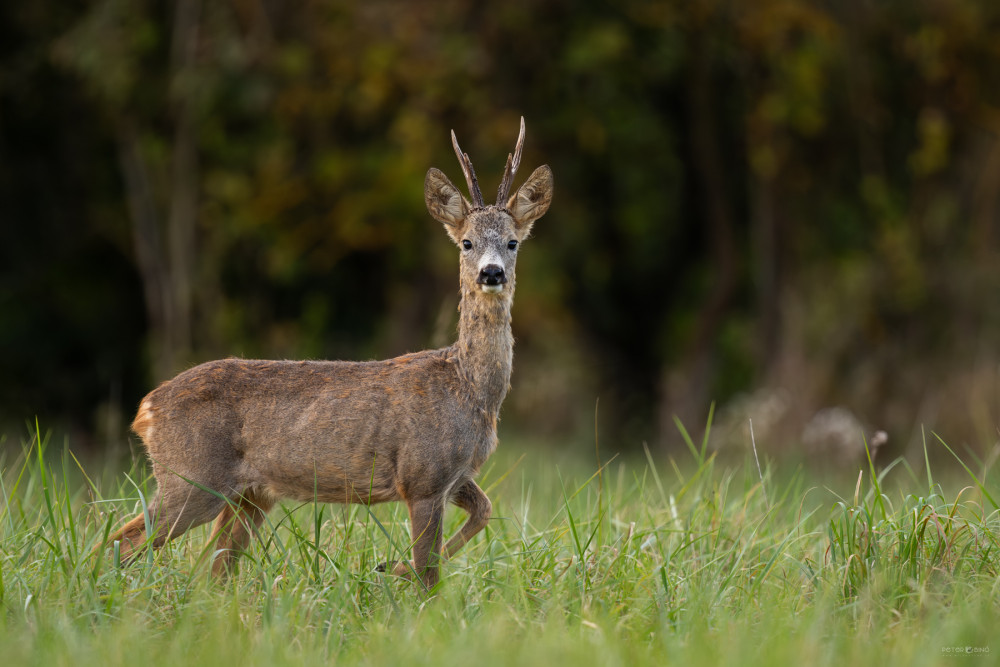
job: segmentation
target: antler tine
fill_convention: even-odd
[[[473,203],[474,207],[481,208],[485,206],[474,169],[468,155],[462,151],[458,143],[454,130],[452,130],[451,135],[454,150],[462,168]]]
[[[498,192],[496,206],[504,206],[515,176],[520,164],[525,131],[525,124],[523,115],[520,120],[520,130],[519,135],[513,155],[509,154],[504,172]]]

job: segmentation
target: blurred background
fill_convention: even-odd
[[[432,165],[463,181],[447,135],[453,127],[489,193],[497,183],[523,113],[528,127],[522,179],[538,164],[549,163],[557,179],[554,203],[519,256],[514,386],[504,406],[502,430],[593,457],[596,421],[603,451],[673,451],[683,446],[674,417],[699,437],[714,404],[712,447],[748,447],[751,417],[758,447],[774,455],[852,459],[878,429],[889,434],[880,457],[922,456],[921,441],[935,431],[951,444],[985,456],[998,440],[1000,372],[1000,4],[992,0],[518,1],[500,3],[319,0],[42,0],[0,4],[0,428],[16,442],[34,421],[67,434],[74,449],[101,451],[122,446],[138,400],[157,383],[200,361],[226,356],[373,359],[451,342],[457,321],[457,251],[423,207],[423,177]]]

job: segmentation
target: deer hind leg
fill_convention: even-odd
[[[226,505],[216,518],[210,543],[215,544],[216,554],[212,567],[212,574],[223,579],[231,573],[241,553],[248,548],[253,537],[262,523],[267,513],[273,506],[274,500],[264,493],[250,490],[241,495],[234,503]]]
[[[146,545],[146,516],[141,513],[129,521],[114,533],[108,537],[106,544],[113,544],[119,542],[122,559],[127,562],[140,554]],[[99,544],[98,549],[103,546]]]
[[[444,558],[450,558],[474,536],[484,528],[492,513],[492,505],[485,493],[473,480],[468,480],[459,487],[451,499],[451,502],[468,513],[468,519],[459,532],[449,540],[444,550]]]
[[[140,555],[148,545],[158,549],[166,540],[159,537],[150,542],[147,531],[156,525],[156,519],[162,508],[161,494],[157,492],[152,498],[146,509],[147,509],[150,526],[146,524],[147,512],[140,513],[108,537],[106,544],[112,545],[118,541],[122,562],[129,563]]]
[[[147,545],[157,549],[161,547],[169,540],[179,536],[191,528],[206,523],[216,516],[225,504],[224,499],[190,484],[179,477],[169,475],[158,478],[159,488],[148,506],[151,526],[147,527],[144,515],[140,514],[128,522],[108,539],[108,543],[119,541],[122,560],[126,562],[131,561],[141,553]],[[152,533],[151,541],[147,529]]]
[[[413,560],[408,562],[384,563],[377,568],[380,571],[390,571],[395,575],[410,578],[415,571],[428,590],[436,585],[439,579],[438,569],[441,558],[441,549],[444,507],[441,498],[407,501],[411,524]]]

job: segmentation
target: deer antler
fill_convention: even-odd
[[[473,166],[467,153],[462,152],[457,140],[454,130],[452,130],[451,134],[453,146],[465,176],[474,208],[484,208],[484,203],[482,194],[480,190]]]
[[[508,195],[513,182],[514,177],[520,164],[525,131],[525,125],[523,115],[520,120],[520,131],[513,156],[509,153],[501,183],[498,190],[496,205],[501,207],[505,206]]]

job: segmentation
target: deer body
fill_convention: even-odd
[[[201,364],[166,382],[145,397],[133,425],[148,450],[159,489],[150,503],[150,527],[139,514],[109,539],[120,541],[123,556],[131,557],[149,541],[154,548],[196,526],[214,519],[217,554],[212,571],[224,576],[278,498],[339,503],[402,501],[409,507],[414,561],[392,567],[396,575],[416,571],[428,588],[437,582],[444,508],[448,501],[469,512],[467,522],[443,549],[447,558],[485,526],[492,504],[473,479],[497,445],[496,422],[511,376],[513,345],[510,323],[517,247],[551,202],[552,176],[548,166],[539,167],[509,201],[503,203],[520,159],[524,120],[515,154],[509,158],[496,205],[484,206],[471,164],[452,136],[474,203],[469,203],[440,171],[431,168],[424,185],[427,208],[460,247],[461,302],[458,340],[450,347],[413,353],[382,361],[269,361],[228,359]]]

